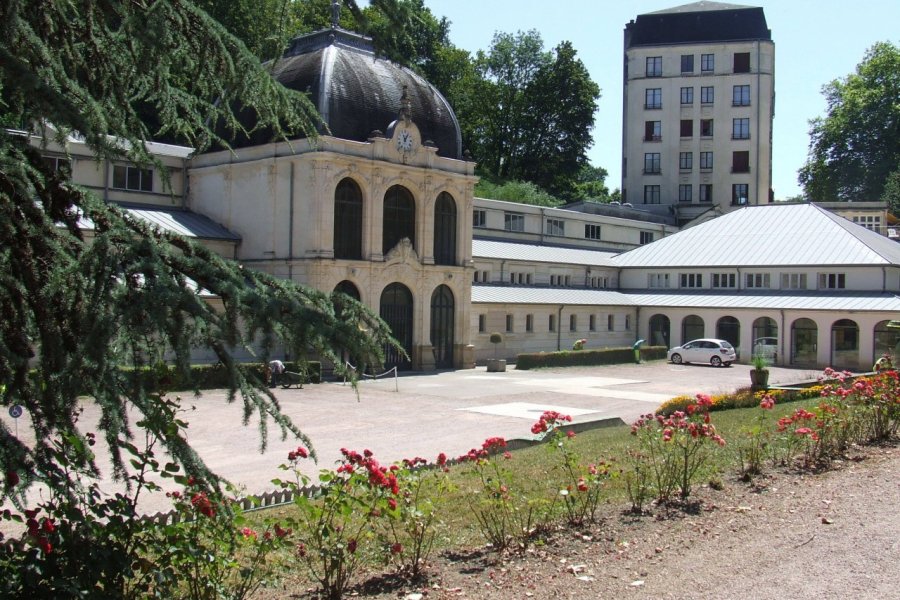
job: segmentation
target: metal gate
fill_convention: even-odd
[[[401,283],[393,283],[386,287],[381,296],[380,307],[380,315],[390,328],[394,338],[398,340],[409,356],[412,356],[413,332],[413,298],[409,289]],[[385,346],[385,368],[389,369],[395,366],[401,370],[408,370],[411,366],[409,358],[405,358],[393,347]]]
[[[454,332],[454,300],[452,292],[446,285],[440,285],[435,290],[431,299],[431,343],[434,351],[435,367],[440,368],[450,368],[454,367],[453,360]]]

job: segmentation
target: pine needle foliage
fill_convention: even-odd
[[[53,440],[76,440],[79,447],[89,442],[77,426],[81,395],[93,397],[101,411],[100,427],[117,477],[125,478],[128,466],[122,456],[137,432],[153,434],[186,473],[215,485],[218,480],[192,450],[171,410],[160,410],[160,387],[125,376],[122,366],[152,366],[165,357],[187,374],[192,349],[204,348],[213,353],[229,372],[229,401],[242,401],[244,425],[257,418],[262,449],[273,422],[283,438],[288,435],[310,442],[284,414],[260,377],[234,360],[235,349],[255,348],[264,361],[276,345],[301,358],[311,351],[340,366],[340,352],[347,351],[354,362],[379,359],[390,338],[386,324],[360,304],[345,297],[335,304],[333,296],[241,267],[184,238],[152,228],[47,168],[32,140],[79,135],[100,159],[120,159],[143,165],[153,161],[144,143],[159,134],[178,138],[199,149],[227,143],[221,132],[249,132],[233,113],[234,105],[252,113],[251,122],[283,139],[313,136],[319,119],[307,99],[278,85],[243,44],[191,3],[178,0],[5,0],[0,6],[0,118],[6,126],[19,126],[38,135],[0,127],[0,405],[23,405],[35,439],[29,445],[0,422],[0,465],[5,476],[0,498],[24,503],[27,486],[38,480],[63,496],[72,483],[69,467],[95,476],[98,472],[89,452],[77,453],[61,468]],[[86,221],[94,226],[90,237],[83,232]],[[153,132],[146,122],[163,123]]]

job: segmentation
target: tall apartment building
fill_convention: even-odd
[[[623,152],[622,177],[623,200],[656,212],[676,215],[680,226],[712,208],[724,212],[734,207],[772,202],[772,123],[774,115],[774,45],[762,8],[703,1],[638,16],[624,28]]]

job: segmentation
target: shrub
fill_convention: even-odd
[[[585,366],[632,363],[634,362],[634,349],[630,348],[611,348],[540,353],[526,353],[518,354],[516,360],[516,370],[525,370],[546,367]],[[640,354],[642,360],[655,360],[665,358],[666,350],[664,346],[641,347]]]

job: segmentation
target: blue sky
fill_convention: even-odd
[[[851,73],[864,56],[866,50],[879,40],[900,43],[900,3],[896,0],[858,0],[851,2],[832,0],[767,0],[746,4],[764,8],[776,49],[776,111],[774,123],[773,187],[778,200],[798,193],[797,172],[807,157],[809,120],[825,114],[826,106],[821,91],[822,84]],[[605,0],[558,0],[551,2],[532,0],[425,0],[425,4],[436,17],[447,17],[451,22],[450,35],[453,45],[474,52],[489,47],[494,33],[539,30],[548,51],[563,40],[570,40],[603,93],[597,107],[593,146],[589,151],[590,162],[609,170],[609,188],[620,187],[623,28],[636,15],[686,4],[680,1],[650,0],[613,1]]]

